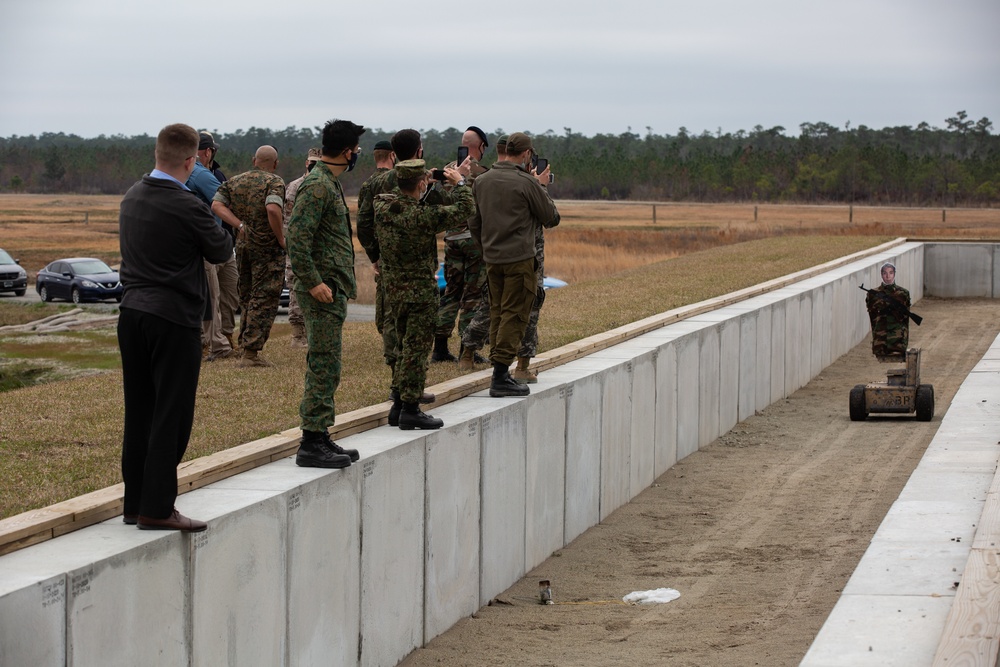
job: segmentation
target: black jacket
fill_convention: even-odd
[[[120,247],[122,259],[120,275],[124,290],[121,306],[153,314],[179,325],[199,328],[206,313],[211,314],[203,260],[213,263],[223,263],[232,256],[233,246],[231,237],[219,227],[207,206],[197,196],[170,180],[152,178],[147,175],[129,189],[120,206]]]

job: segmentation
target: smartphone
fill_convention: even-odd
[[[531,170],[536,170],[538,159],[538,158],[537,154],[533,153],[530,159],[530,164]]]
[[[432,179],[444,182],[446,178],[445,174],[444,169],[432,169]]]
[[[535,173],[540,174],[545,171],[548,165],[548,160],[545,158],[537,158],[535,164]]]
[[[459,146],[457,152],[457,160],[456,162],[457,166],[461,166],[461,165],[469,155],[469,150],[467,146]]]

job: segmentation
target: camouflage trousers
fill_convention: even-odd
[[[908,343],[908,336],[909,328],[907,323],[901,324],[897,321],[881,322],[876,318],[872,328],[872,352],[877,358],[887,357],[894,360],[900,360],[905,359]]]
[[[240,347],[245,350],[262,350],[268,339],[277,311],[283,282],[285,266],[285,252],[280,247],[264,248],[243,243],[237,247],[236,255],[238,272],[238,290],[241,313],[239,340]]]
[[[285,271],[284,276],[285,284],[289,289],[289,295],[288,318],[289,322],[293,327],[297,325],[301,326],[304,325],[303,315],[298,303],[298,298],[295,290],[291,288],[293,284],[294,274],[291,267],[290,257],[286,255]]]
[[[484,290],[481,302],[475,309],[472,319],[461,337],[461,343],[465,348],[478,352],[484,347],[489,337],[490,325],[490,299],[488,290]],[[544,275],[543,269],[540,264],[536,272],[537,286],[534,300],[526,329],[519,348],[517,356],[530,358],[536,356],[539,338],[537,326],[541,308],[545,299],[545,292],[543,287]]]
[[[377,330],[383,338],[383,356],[388,366],[393,369],[396,359],[398,342],[392,309],[381,282],[381,276],[376,274],[375,279],[376,286],[375,305],[375,321]]]
[[[446,285],[444,293],[441,297],[437,315],[437,323],[436,336],[450,337],[458,317],[458,331],[460,338],[472,319],[476,308],[482,299],[486,280],[486,271],[481,252],[470,237],[469,239],[445,241],[444,274]]]
[[[312,431],[324,431],[335,423],[335,393],[339,385],[342,369],[342,330],[347,312],[347,297],[335,291],[333,303],[322,303],[313,298],[307,291],[297,291],[296,295],[303,314],[308,346],[303,398],[300,404],[301,429]]]
[[[392,388],[398,390],[402,401],[409,403],[417,403],[424,390],[429,356],[433,344],[435,323],[437,314],[437,300],[432,293],[426,302],[390,302],[398,342],[393,373]]]

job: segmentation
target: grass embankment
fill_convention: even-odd
[[[123,402],[120,370],[4,392],[0,405],[0,515],[6,517],[118,483]],[[884,237],[857,237],[793,236],[754,241],[702,251],[595,280],[585,280],[548,293],[540,322],[541,352],[676,307],[714,297],[840,257],[889,240]],[[203,364],[194,426],[187,458],[199,457],[296,426],[304,372],[304,351],[288,347],[288,325],[276,325],[264,354],[275,364],[273,368],[242,369],[230,360]],[[373,323],[346,323],[344,339],[344,373],[337,399],[338,413],[385,401],[390,376],[381,356],[381,342]],[[431,364],[428,385],[459,375],[455,364]],[[3,339],[4,354],[16,338]]]

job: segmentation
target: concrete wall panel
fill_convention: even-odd
[[[991,298],[996,293],[993,288],[995,279],[994,268],[994,246],[970,243],[929,243],[924,245],[926,267],[924,272],[923,293],[929,296],[948,298],[961,298],[968,297]],[[916,281],[904,280],[904,276],[899,276],[899,283],[905,286]]]
[[[742,421],[755,413],[756,409],[757,389],[757,353],[758,349],[757,328],[758,310],[741,315],[739,322],[739,331],[740,335],[739,346],[738,405],[738,420]]]
[[[534,400],[530,401],[527,412],[526,485],[525,516],[525,569],[532,569],[564,545],[565,498],[566,478],[566,404],[562,390],[555,388],[540,392],[533,388]]]
[[[771,325],[773,305],[766,305],[757,310],[756,329],[755,398],[755,410],[762,410],[771,403],[771,372],[772,364],[771,360],[772,332]]]
[[[802,344],[801,337],[801,295],[793,295],[785,300],[785,330],[784,391],[784,396],[789,396],[800,387],[801,359]]]
[[[698,445],[699,449],[715,440],[721,434],[719,418],[720,400],[720,327],[716,325],[702,330],[699,335],[699,375],[698,412],[699,420]]]
[[[657,398],[656,375],[656,358],[659,354],[651,352],[636,357],[633,365],[631,419],[630,478],[629,499],[633,498],[652,484],[655,478],[655,440],[656,420],[649,418],[656,413]]]
[[[226,664],[279,664],[285,660],[286,596],[285,555],[287,509],[286,498],[267,491],[211,490],[187,500],[197,500],[203,507],[191,509],[190,514],[204,520],[209,517],[209,530],[189,536],[173,533],[168,539],[183,540],[190,544],[192,565],[190,581],[193,664],[208,667]]]
[[[719,424],[719,435],[728,431],[739,422],[739,413],[741,354],[741,318],[737,315],[720,323]]]
[[[770,338],[771,346],[770,362],[771,360],[770,377],[771,385],[770,400],[766,403],[769,405],[783,398],[787,395],[785,387],[785,367],[787,334],[785,334],[786,308],[786,303],[782,301],[771,305],[771,334]]]
[[[632,362],[624,362],[603,373],[603,390],[601,414],[601,521],[630,499],[630,455],[631,443],[630,432],[632,421]]]
[[[452,424],[426,438],[425,588],[424,635],[429,638],[439,635],[463,617],[469,616],[479,608],[480,528],[480,433],[479,418],[466,421],[445,420]],[[445,419],[445,415],[435,411],[435,415]]]
[[[61,667],[68,664],[66,648],[66,596],[67,578],[65,574],[59,574],[48,577],[12,570],[5,560],[5,569],[0,571],[0,665],[29,665],[33,667]]]
[[[424,643],[423,632],[424,580],[425,438],[417,436],[376,456],[359,461],[361,481],[361,665],[395,665],[411,651]]]
[[[677,355],[677,459],[681,460],[698,450],[699,442],[700,352],[700,334],[696,332],[678,339],[676,343]]]
[[[482,448],[481,471],[482,478],[480,606],[484,605],[524,575],[526,471],[526,419],[527,407],[524,399],[489,399],[497,405],[494,412],[482,418]]]
[[[564,544],[568,544],[586,530],[600,521],[601,396],[602,386],[600,377],[595,374],[580,379],[571,386],[564,387],[562,391],[566,407],[566,464]]]
[[[662,345],[659,349],[655,358],[656,368],[656,392],[654,454],[654,477],[658,478],[677,462],[677,358],[675,342],[671,341]]]

